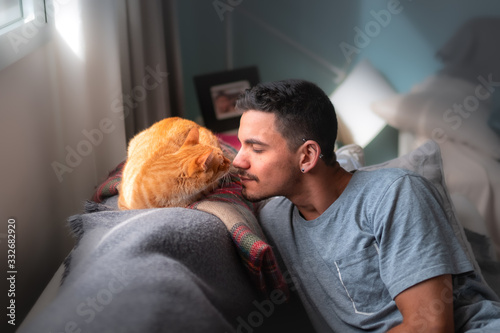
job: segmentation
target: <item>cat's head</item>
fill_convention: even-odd
[[[218,147],[202,144],[199,141],[199,132],[197,127],[190,130],[190,131],[184,143],[176,154],[180,157],[182,169],[182,177],[195,178],[203,179],[207,181],[211,179],[216,180],[220,179],[223,175],[227,173],[231,164],[230,160],[224,156],[222,150]]]
[[[231,162],[223,153],[220,147],[204,144],[199,142],[199,132],[198,128],[192,128],[187,136],[185,141],[178,151],[171,157],[178,167],[177,172],[178,172],[176,185],[177,189],[172,188],[170,191],[173,196],[178,196],[179,201],[184,198],[186,202],[195,200],[195,196],[206,190],[212,190],[217,186],[220,179],[229,172]],[[177,205],[176,200],[172,196],[171,200],[173,205]]]
[[[202,193],[215,189],[221,178],[228,174],[231,164],[230,159],[224,156],[215,136],[211,137],[200,136],[200,129],[196,126],[188,130],[185,138],[177,147],[164,143],[157,137],[152,138],[145,136],[142,141],[137,141],[136,150],[143,152],[149,152],[147,159],[140,156],[139,152],[130,159],[125,167],[123,181],[120,190],[119,205],[120,209],[133,209],[163,207],[184,207],[199,199]],[[136,170],[133,166],[139,166]],[[153,143],[157,143],[156,147]]]

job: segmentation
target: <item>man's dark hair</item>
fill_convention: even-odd
[[[324,162],[328,165],[333,165],[336,160],[334,149],[338,125],[334,107],[327,95],[316,84],[303,80],[290,79],[280,81],[261,83],[241,94],[236,103],[236,110],[243,111],[253,110],[272,113],[276,115],[276,123],[277,129],[286,140],[291,151],[295,151],[304,143],[303,139],[316,141],[321,148]]]

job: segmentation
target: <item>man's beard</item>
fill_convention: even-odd
[[[252,196],[247,193],[245,185],[242,182],[242,196],[247,200],[251,202],[257,202],[268,198],[268,197]],[[257,176],[249,174],[249,173],[240,170],[239,174],[238,172],[238,177],[250,179],[258,184],[259,180]]]
[[[269,199],[273,197],[280,196],[289,197],[289,194],[291,194],[290,189],[293,189],[298,182],[300,177],[301,177],[301,173],[297,172],[296,173],[290,172],[291,176],[287,184],[289,186],[282,187],[278,190],[276,190],[271,193],[267,192],[268,193],[260,193],[262,192],[251,194],[248,193],[244,184],[242,184],[242,196],[247,200],[251,202],[257,202]],[[238,174],[238,176],[250,179],[258,184],[260,181],[258,177],[254,175],[247,173],[243,171]],[[291,167],[290,168],[291,170],[295,170]]]
[[[255,195],[250,197],[246,191],[246,190],[245,186],[242,186],[242,196],[247,200],[251,202],[258,202],[269,198],[273,196],[259,196]]]

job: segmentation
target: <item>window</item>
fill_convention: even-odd
[[[5,28],[12,24],[19,21],[23,19],[23,13],[22,2],[21,0],[15,1],[17,0],[0,0],[0,29]]]
[[[0,71],[33,51],[48,40],[49,34],[47,11],[49,0],[0,0]]]

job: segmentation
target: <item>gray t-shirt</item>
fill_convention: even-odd
[[[275,198],[263,207],[260,213],[260,220],[266,233],[281,255],[288,270],[285,275],[292,279],[316,329],[322,331],[354,332],[364,330],[384,332],[401,322],[402,318],[393,299],[404,290],[427,279],[444,274],[460,274],[473,271],[473,267],[456,238],[441,205],[438,192],[426,179],[412,172],[400,169],[381,169],[373,171],[357,171],[342,194],[318,219],[306,221],[292,203],[284,198]],[[443,301],[454,301],[449,297],[443,296]]]

